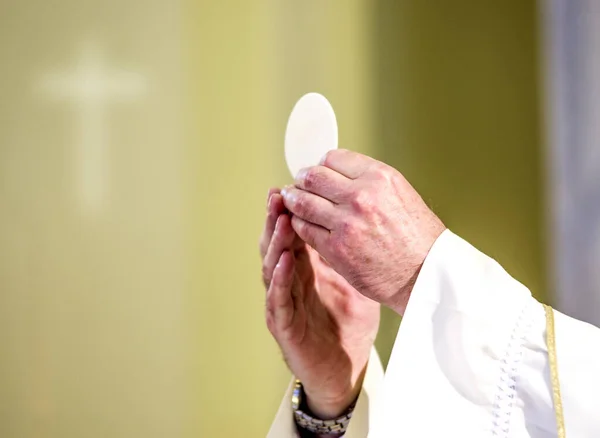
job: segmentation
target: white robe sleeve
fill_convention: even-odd
[[[557,436],[546,341],[546,324],[543,306],[533,298],[526,288],[507,274],[496,262],[447,230],[437,240],[426,260],[414,288],[394,346],[378,405],[377,416],[372,423],[369,437],[452,437],[471,438],[494,437],[542,438]],[[556,348],[567,438],[600,437],[600,329],[555,312]]]
[[[380,359],[374,347],[371,352],[361,391],[346,433],[343,438],[363,438],[367,436],[374,412],[375,412],[374,403],[384,378],[383,369]],[[298,436],[291,406],[291,398],[294,380],[293,378],[284,396],[269,432],[266,438],[295,438]]]

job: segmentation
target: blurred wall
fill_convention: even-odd
[[[350,1],[339,4],[313,0],[305,2],[215,2],[208,6],[202,3],[192,4],[187,23],[187,35],[190,83],[188,120],[192,128],[187,159],[190,189],[188,203],[194,208],[188,223],[193,235],[190,246],[191,297],[195,345],[193,407],[195,411],[195,436],[254,437],[264,436],[275,413],[290,377],[264,324],[264,289],[260,280],[258,240],[266,214],[266,198],[268,187],[291,183],[283,155],[283,137],[288,115],[297,99],[306,92],[318,91],[327,95],[336,110],[340,131],[340,144],[369,153],[371,146],[372,98],[370,9],[366,1]]]
[[[330,98],[339,120],[340,146],[374,155],[403,171],[450,227],[496,257],[539,294],[545,289],[542,279],[536,88],[536,21],[533,1],[398,2],[355,0],[341,2],[215,1],[175,2],[160,0],[25,2],[2,0],[0,7],[0,319],[0,437],[259,437],[265,435],[290,376],[263,323],[264,299],[257,243],[264,219],[267,188],[291,182],[282,154],[286,119],[297,98],[309,91],[318,91]],[[386,360],[399,319],[386,312],[377,344]]]
[[[185,331],[183,315],[184,283],[184,255],[181,100],[180,13],[176,3],[154,0],[122,0],[40,2],[4,0],[0,1],[0,266],[0,434],[3,438],[148,437],[182,436],[185,419]]]
[[[545,214],[540,136],[538,69],[538,19],[535,1],[512,0],[500,2],[463,0],[449,2],[417,1],[396,2],[381,0],[374,5],[375,33],[374,59],[376,92],[375,135],[376,156],[401,170],[448,227],[497,260],[514,276],[528,286],[538,298],[547,298],[544,265]],[[395,336],[399,318],[386,311],[378,341],[385,358]]]

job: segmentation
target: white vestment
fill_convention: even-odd
[[[543,305],[533,298],[528,290],[504,271],[500,265],[448,230],[438,238],[426,259],[413,290],[395,342],[385,376],[377,354],[373,350],[359,398],[345,438],[376,438],[391,437],[414,438],[557,437],[557,426],[553,401],[548,350],[546,343],[546,319]],[[600,329],[554,311],[557,361],[567,438],[600,438]],[[291,438],[297,435],[290,403],[292,389],[290,384],[269,433],[268,438]]]

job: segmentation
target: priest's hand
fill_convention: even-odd
[[[428,252],[445,227],[404,177],[392,167],[366,156],[346,150],[333,150],[325,156],[320,165],[304,169],[298,173],[294,186],[284,188],[282,192],[285,206],[293,215],[291,223],[296,233],[330,263],[332,267],[365,296],[390,307],[400,314],[404,313],[412,287]]]
[[[286,210],[279,190],[273,189],[269,192],[268,212],[264,231],[260,241],[260,250],[263,261],[263,280],[267,289],[266,302],[266,316],[267,326],[277,342],[292,373],[302,381],[309,408],[314,415],[323,419],[333,418],[341,415],[359,394],[370,352],[378,330],[379,320],[379,304],[361,295],[325,262],[318,253],[303,242],[293,230],[289,214]]]

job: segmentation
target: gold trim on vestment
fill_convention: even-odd
[[[550,376],[557,429],[557,438],[565,438],[565,428],[561,395],[557,361],[554,321],[554,312],[552,307],[544,304],[544,308],[546,317],[546,338],[548,353],[550,368]]]

